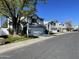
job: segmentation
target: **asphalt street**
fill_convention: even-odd
[[[58,36],[54,38],[49,39],[38,43],[33,44],[29,46],[23,47],[15,50],[0,54],[0,59],[79,59],[79,33],[75,32],[77,33],[70,33]]]

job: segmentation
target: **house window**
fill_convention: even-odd
[[[37,20],[36,19],[32,19],[32,23],[37,23]]]

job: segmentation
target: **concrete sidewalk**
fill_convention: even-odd
[[[15,43],[8,44],[0,46],[0,54],[6,52],[16,49],[21,48],[25,46],[29,46],[29,45],[43,41],[57,36],[59,35],[68,34],[66,33],[57,33],[59,34],[55,34],[55,36],[40,36],[39,38],[33,39],[28,40]]]

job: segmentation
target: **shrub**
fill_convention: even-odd
[[[26,36],[17,36],[9,35],[7,39],[6,38],[7,42],[12,43],[13,42],[25,40],[30,39],[25,37]]]
[[[34,36],[28,37],[25,35],[22,36],[21,34],[21,36],[17,35],[16,36],[12,35],[9,35],[7,39],[6,40],[7,42],[5,43],[11,43],[21,41],[30,39],[37,38],[39,38]]]

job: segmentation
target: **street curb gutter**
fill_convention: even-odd
[[[49,37],[41,37],[34,39],[32,39],[28,40],[15,43],[13,43],[5,45],[0,46],[0,54],[3,53],[14,50],[19,48],[23,48],[21,47],[32,45],[32,44],[40,42],[51,38],[55,37],[57,36],[51,36]],[[68,33],[61,33],[57,34],[54,35],[61,35],[66,34]]]

